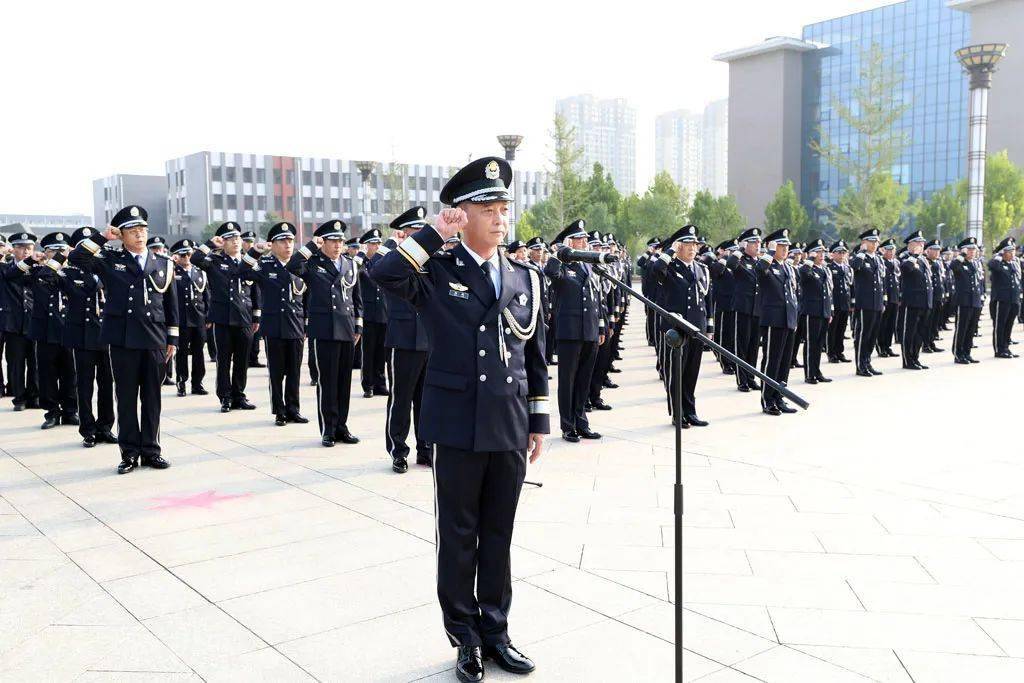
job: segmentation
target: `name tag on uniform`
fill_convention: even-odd
[[[324,273],[328,272],[321,266],[317,266],[317,272]]]
[[[566,273],[568,276],[572,277],[576,277],[576,273],[575,272],[571,270],[567,270]]]
[[[752,269],[752,266],[749,264],[744,264],[744,267],[749,270],[750,269]]]
[[[121,272],[126,271],[126,266],[123,264],[114,264],[115,271]]]
[[[228,270],[229,268],[230,267],[226,264],[219,264],[220,269],[224,270]]]
[[[174,278],[176,281],[180,281],[182,278],[183,277],[179,275],[175,275]]]
[[[271,279],[276,279],[277,277],[277,273],[271,272],[272,273],[268,273],[268,277]]]
[[[455,290],[456,289],[449,289],[448,295],[450,296],[462,299],[469,299],[469,295],[468,292]]]

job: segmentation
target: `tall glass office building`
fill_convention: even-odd
[[[901,101],[910,106],[895,126],[908,142],[903,154],[892,170],[895,180],[910,187],[911,199],[926,198],[933,192],[964,177],[967,146],[967,83],[953,52],[970,42],[970,14],[947,8],[947,0],[905,0],[907,1],[806,26],[801,36],[807,41],[827,46],[804,54],[803,113],[804,141],[817,137],[819,128],[844,149],[856,149],[856,137],[836,113],[836,103],[854,105],[853,94],[858,84],[861,55],[877,43],[902,75]],[[802,153],[802,202],[816,219],[821,218],[816,199],[835,205],[848,180],[805,146]]]

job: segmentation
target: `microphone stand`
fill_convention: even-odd
[[[681,411],[682,407],[682,346],[689,336],[689,343],[704,344],[728,359],[744,370],[759,378],[765,385],[778,392],[802,408],[807,410],[809,403],[710,338],[689,322],[676,316],[608,273],[602,265],[592,264],[593,270],[602,278],[610,282],[645,305],[648,310],[655,312],[666,327],[665,342],[673,351],[673,371],[676,375],[672,399],[675,436],[674,534],[675,642],[675,682],[683,682],[683,602],[682,598],[683,580],[682,520],[683,510]]]

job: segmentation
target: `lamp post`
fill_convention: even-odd
[[[1005,54],[1007,45],[1003,43],[984,43],[965,47],[954,52],[969,77],[969,89],[968,205],[967,224],[967,236],[976,238],[982,244],[984,212],[984,197],[987,125],[988,94],[991,87],[992,76],[997,64]]]
[[[504,149],[505,153],[505,159],[512,165],[515,159],[516,150],[521,144],[524,136],[511,134],[509,135],[498,135],[497,139]],[[517,183],[515,181],[515,172],[513,167],[513,200],[510,213],[510,220],[508,241],[513,241],[516,237],[516,223],[517,219],[516,196]]]
[[[938,223],[936,226],[936,239],[941,242],[942,236],[942,229],[947,225],[944,223]]]
[[[370,229],[370,225],[371,203],[369,191],[369,179],[376,165],[374,161],[357,161],[355,164],[361,175],[362,198],[361,219],[362,232],[364,233]]]

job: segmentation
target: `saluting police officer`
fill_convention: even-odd
[[[925,246],[924,254],[928,263],[932,294],[931,306],[926,324],[924,343],[922,350],[926,353],[935,353],[943,351],[934,344],[939,338],[939,332],[946,299],[946,291],[943,265],[941,261],[942,242],[936,239],[928,242]]]
[[[806,252],[810,260],[805,260],[798,269],[799,281],[799,314],[803,317],[806,336],[803,348],[803,369],[805,382],[809,384],[826,383],[833,381],[821,372],[820,363],[829,321],[833,314],[832,291],[832,277],[825,263],[826,246],[820,238],[806,245]]]
[[[207,321],[210,299],[208,279],[204,271],[192,265],[191,257],[198,245],[192,240],[184,239],[175,243],[171,250],[174,263],[174,275],[177,299],[179,307],[179,342],[175,357],[175,370],[177,394],[180,398],[186,395],[186,383],[191,382],[191,393],[195,395],[207,395],[208,391],[202,386],[206,371],[203,353],[204,342],[210,325]]]
[[[854,314],[857,320],[857,327],[854,338],[856,369],[856,375],[869,377],[884,374],[874,368],[871,362],[871,357],[876,345],[882,313],[885,308],[885,267],[877,252],[880,239],[879,232],[875,227],[860,233],[861,249],[852,257],[851,266],[854,276]]]
[[[374,263],[383,257],[379,251],[383,241],[381,232],[377,227],[367,231],[358,239],[358,243],[366,249],[365,255],[356,257],[356,262],[359,267],[360,294],[363,306],[363,334],[360,344],[362,350],[361,367],[361,383],[364,398],[375,396],[390,396],[386,378],[386,365],[387,357],[385,341],[387,334],[388,313],[385,296],[370,276],[369,271]]]
[[[544,358],[544,327],[540,319],[540,279],[533,270],[502,257],[496,247],[507,231],[512,171],[505,159],[489,157],[473,161],[453,176],[441,191],[440,200],[453,208],[442,211],[435,228],[426,228],[405,239],[374,268],[373,277],[383,288],[412,302],[422,313],[432,339],[439,340],[428,361],[421,425],[426,439],[437,444],[434,464],[438,591],[446,632],[452,645],[458,647],[456,674],[461,681],[480,681],[484,678],[483,657],[514,673],[532,672],[535,664],[512,645],[508,632],[508,615],[511,603],[511,576],[509,554],[516,508],[529,457],[533,462],[540,456],[548,424],[547,370]],[[447,252],[435,255],[445,239],[462,229],[464,243]]]
[[[307,312],[307,330],[318,375],[317,390],[318,420],[323,447],[334,447],[336,440],[346,444],[356,444],[360,440],[350,432],[347,425],[349,410],[354,347],[360,338],[362,330],[362,308],[356,263],[343,254],[346,223],[333,219],[319,225],[312,240],[294,254],[287,264],[288,271],[305,281],[308,293]]]
[[[400,474],[408,471],[408,457],[410,450],[407,441],[410,429],[410,413],[416,442],[416,464],[430,466],[433,461],[432,445],[421,436],[420,417],[422,413],[424,384],[427,360],[431,346],[422,316],[410,302],[382,288],[386,301],[387,321],[385,345],[388,350],[387,372],[390,387],[385,420],[385,445],[392,462],[392,470]],[[399,241],[416,234],[420,229],[429,228],[425,207],[414,206],[395,218],[388,226],[394,231],[391,238],[381,246],[367,266],[370,278],[374,278],[374,269],[388,253],[397,247]]]
[[[28,286],[25,277],[30,268],[25,262],[34,251],[37,238],[32,233],[23,232],[11,235],[8,246],[10,261],[0,264],[0,287],[3,293],[2,301],[4,312],[2,319],[6,349],[8,393],[13,397],[13,411],[39,408],[36,360],[34,344],[29,337],[33,308],[32,288]]]
[[[83,446],[89,448],[99,443],[118,443],[112,432],[115,419],[113,391],[113,378],[108,345],[100,341],[105,294],[97,276],[69,263],[65,264],[57,273],[57,282],[67,301],[64,311],[63,344],[72,350],[74,367],[76,374],[77,400],[80,421],[79,432],[83,439]],[[69,244],[74,247],[97,233],[91,226],[78,228],[70,237]],[[93,412],[94,385],[96,389],[97,409]]]
[[[883,279],[885,298],[885,307],[881,317],[878,340],[876,345],[879,358],[895,357],[898,355],[892,349],[900,303],[900,262],[895,258],[896,246],[894,239],[890,238],[880,245],[880,250],[883,261],[884,271]]]
[[[159,442],[161,399],[160,392],[166,360],[174,354],[178,338],[178,310],[171,262],[166,257],[148,253],[146,247],[147,213],[141,206],[131,205],[120,210],[111,221],[111,225],[103,234],[91,236],[78,244],[68,257],[71,264],[99,276],[106,293],[100,342],[109,345],[115,388],[119,444],[122,461],[118,468],[119,475],[130,472],[140,464],[161,470],[170,466],[162,456]],[[122,240],[123,251],[103,250],[107,240]]]
[[[759,276],[758,289],[760,295],[761,311],[759,320],[765,343],[765,349],[761,369],[764,374],[777,382],[784,384],[788,381],[793,341],[797,324],[797,274],[786,258],[790,242],[788,229],[780,229],[765,237],[769,253],[758,259],[755,269]],[[763,412],[777,416],[783,413],[795,413],[796,409],[788,405],[777,390],[762,385],[761,400]]]
[[[147,247],[152,254],[168,256],[167,243],[164,237],[160,236],[152,236],[147,241]],[[171,386],[175,383],[171,378],[173,374],[173,357],[166,362],[165,374],[162,384],[166,386]]]
[[[258,360],[261,347],[261,343],[264,337],[262,324],[255,327],[249,350],[248,368],[261,368],[266,366]],[[248,230],[241,233],[241,254],[247,254],[253,249],[259,240],[258,234],[252,230]],[[262,300],[259,306],[262,314],[263,311]]]
[[[58,285],[55,264],[63,262],[53,258],[58,255],[64,257],[70,248],[67,235],[61,231],[45,235],[40,242],[41,251],[33,254],[34,264],[26,277],[34,299],[34,305],[29,335],[35,345],[41,407],[45,410],[42,429],[49,429],[59,425],[79,425],[76,380],[72,350],[63,343],[63,325],[65,298]]]
[[[830,363],[848,363],[852,361],[845,357],[844,339],[853,303],[852,294],[853,272],[847,261],[849,252],[844,240],[839,240],[831,245],[829,250],[831,259],[827,266],[832,278],[833,306],[833,315],[827,333],[827,355]]]
[[[539,236],[535,236],[526,241],[527,259],[527,264],[533,267],[540,275],[540,279],[542,303],[542,321],[545,325],[546,332],[550,331],[552,311],[552,306],[550,286],[550,281],[544,273],[544,266],[549,255],[544,240]],[[550,365],[551,349],[546,348],[546,358]],[[544,339],[549,340],[550,336],[547,332]]]
[[[1009,348],[1011,343],[1010,334],[1020,306],[1022,285],[1020,272],[1015,263],[1016,259],[1015,255],[1016,247],[1014,238],[1008,236],[998,244],[995,250],[996,255],[988,263],[988,268],[991,275],[991,290],[990,314],[993,326],[993,347],[996,358],[1017,358],[1018,354],[1011,352]]]
[[[979,265],[975,259],[977,250],[977,240],[973,237],[967,237],[958,244],[960,254],[949,264],[954,282],[954,291],[951,295],[956,305],[956,314],[952,349],[955,363],[960,364],[980,363],[971,356],[974,335],[982,308],[982,293],[978,273]]]
[[[602,435],[591,430],[585,410],[599,346],[605,342],[606,317],[599,287],[595,285],[590,267],[586,264],[577,262],[564,264],[552,255],[545,266],[544,273],[550,278],[556,301],[555,314],[556,321],[555,330],[558,341],[558,399],[562,438],[577,444],[581,439],[599,439]],[[587,249],[588,237],[583,219],[576,219],[555,236],[554,242],[579,250]]]
[[[760,311],[759,278],[755,268],[761,247],[762,231],[757,227],[744,230],[736,240],[742,250],[729,256],[726,261],[726,265],[733,275],[733,307],[735,314],[735,354],[752,366],[756,366],[760,331]],[[760,383],[747,371],[737,367],[735,375],[738,390],[742,392],[760,389]]]
[[[919,360],[919,355],[928,333],[929,312],[932,306],[933,291],[931,281],[931,269],[927,259],[922,253],[926,240],[919,229],[909,234],[904,241],[907,252],[900,265],[901,273],[901,342],[902,368],[914,370],[928,369]]]
[[[713,328],[715,340],[730,352],[735,353],[736,343],[736,314],[733,302],[735,281],[733,271],[727,267],[711,269],[712,284],[711,288],[714,308]],[[734,238],[721,242],[715,249],[715,261],[725,267],[728,257],[740,248]],[[723,355],[718,360],[724,375],[734,375],[736,371],[735,364]]]
[[[271,409],[277,427],[290,423],[306,424],[308,420],[300,414],[299,389],[304,329],[304,305],[305,283],[287,270],[287,265],[294,253],[295,228],[290,222],[280,222],[273,225],[268,232],[268,242],[255,243],[243,257],[242,267],[259,287],[261,310],[260,328],[265,345],[271,398]]]
[[[707,332],[709,320],[711,276],[708,267],[694,259],[700,242],[697,226],[687,225],[678,230],[661,244],[662,254],[650,264],[654,281],[662,290],[661,305],[671,313],[676,314],[693,325],[702,333]],[[677,386],[681,387],[681,412],[675,417],[683,428],[708,426],[708,422],[698,418],[695,406],[695,388],[699,373],[704,344],[684,333],[685,341],[679,352],[679,368],[674,367],[676,354],[672,352],[666,355],[665,385],[668,396],[669,414],[674,415],[673,404]],[[725,266],[716,263],[721,269]]]
[[[221,404],[221,412],[228,412],[233,409],[252,410],[256,407],[248,401],[245,393],[250,349],[255,331],[258,330],[261,313],[257,289],[250,278],[252,270],[242,267],[241,232],[237,223],[229,220],[218,227],[215,235],[205,244],[199,245],[190,258],[191,262],[207,274],[211,296],[211,303],[208,318],[213,324],[213,332],[216,337],[217,365],[217,377],[216,392]]]

